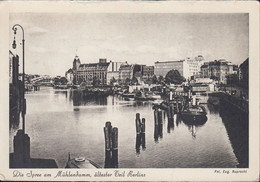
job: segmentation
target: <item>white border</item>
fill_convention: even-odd
[[[83,181],[134,181],[132,180],[141,181],[258,181],[259,177],[259,83],[259,6],[258,2],[243,2],[239,1],[231,2],[178,2],[174,1],[148,2],[122,2],[81,2],[71,1],[63,2],[59,1],[51,2],[26,2],[18,1],[7,2],[0,2],[0,32],[1,38],[0,45],[1,69],[0,73],[1,83],[0,106],[1,110],[0,115],[0,135],[1,139],[0,148],[1,153],[0,158],[0,179],[3,178],[6,180],[29,180],[33,181],[40,180],[48,181],[58,180],[62,181],[66,180]],[[127,13],[249,13],[249,45],[250,69],[249,73],[250,78],[249,97],[250,112],[249,131],[249,166],[247,173],[239,174],[216,174],[213,168],[200,168],[192,169],[188,168],[156,169],[118,169],[121,171],[131,171],[129,170],[140,171],[146,174],[146,178],[126,178],[61,178],[57,179],[51,178],[31,178],[27,177],[19,178],[13,178],[13,173],[14,169],[9,169],[9,126],[8,119],[9,113],[8,108],[9,98],[8,70],[9,30],[9,14],[15,12],[29,12],[42,13],[40,12],[61,13]],[[54,177],[59,170],[65,171],[65,169],[31,169],[35,172],[46,173],[51,173]],[[97,170],[81,169],[77,171],[94,174]],[[100,169],[103,171],[113,172],[115,169]],[[30,169],[21,169],[25,173],[30,172]]]

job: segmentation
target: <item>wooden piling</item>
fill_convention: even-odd
[[[114,150],[118,150],[118,128],[116,127],[114,127],[112,131],[112,149]]]
[[[158,109],[155,109],[154,112],[154,121],[155,125],[158,125]]]
[[[162,111],[160,111],[162,110],[158,111],[158,124],[161,124],[162,122]]]
[[[145,133],[145,118],[142,118],[141,129],[141,133]]]
[[[155,125],[154,128],[154,140],[157,144],[158,140],[158,125]]]
[[[168,106],[168,118],[173,118],[174,112],[174,103],[172,102],[170,102]]]
[[[140,113],[136,113],[136,121],[135,119],[136,125],[136,132],[138,135],[141,131],[141,126]]]
[[[116,127],[112,128],[111,122],[107,121],[104,128],[105,144],[105,168],[118,168],[118,128]]]
[[[146,133],[142,133],[140,134],[141,136],[141,141],[142,149],[145,150],[146,148],[145,134]]]
[[[113,168],[118,168],[118,128],[116,127],[114,127],[112,131],[112,164]]]
[[[136,144],[135,148],[136,150],[136,154],[140,154],[141,138],[141,134],[136,134]]]
[[[104,127],[105,142],[105,149],[106,151],[110,151],[110,142],[109,131],[108,127]]]

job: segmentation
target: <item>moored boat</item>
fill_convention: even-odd
[[[66,85],[54,85],[54,89],[67,89],[69,87]]]
[[[123,93],[122,96],[126,98],[134,98],[135,96],[135,94],[133,93]]]
[[[206,110],[203,106],[199,105],[191,105],[193,106],[189,106],[185,108],[184,109],[181,113],[181,116],[183,120],[188,121],[203,120],[201,121],[205,120],[207,114]]]
[[[89,169],[102,168],[99,165],[90,160],[85,158],[86,157],[79,157],[70,159],[70,155],[69,153],[69,158],[68,160],[65,168],[85,168]]]

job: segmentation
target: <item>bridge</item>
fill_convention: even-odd
[[[31,83],[32,85],[43,86],[51,86],[53,82],[53,78],[47,75],[45,76],[46,75],[42,76],[31,79]]]

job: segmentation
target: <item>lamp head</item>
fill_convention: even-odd
[[[14,38],[12,46],[13,49],[16,49],[16,44],[15,37],[17,29],[16,27],[13,27],[14,34]]]
[[[16,42],[17,41],[13,40],[12,48],[15,49],[16,49]]]

